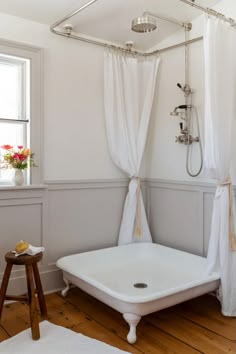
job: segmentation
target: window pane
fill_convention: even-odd
[[[20,107],[21,109],[20,100],[20,93],[21,95],[20,84],[19,65],[16,65],[9,63],[0,62],[0,118],[12,118],[16,119],[20,118]]]
[[[24,123],[6,123],[0,122],[0,146],[5,145],[11,145],[15,147],[19,145],[23,145],[23,147],[25,143],[24,140],[24,132],[25,128]],[[10,169],[0,169],[0,178],[5,179],[11,179],[12,174],[12,170]],[[0,152],[0,158],[2,162],[3,158],[1,154],[3,155],[5,151],[1,149]]]

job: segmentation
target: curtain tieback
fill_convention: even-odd
[[[234,196],[232,192],[232,183],[230,177],[228,177],[226,181],[222,183],[219,184],[219,186],[224,186],[228,188],[229,198],[229,249],[232,251],[236,251],[236,234],[234,229],[234,225],[233,210],[232,205],[234,201]]]
[[[137,184],[136,197],[136,211],[135,216],[134,231],[134,235],[137,237],[141,237],[142,233],[141,224],[141,178],[139,177],[133,177],[133,179],[135,179]]]

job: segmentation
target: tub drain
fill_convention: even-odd
[[[133,286],[136,288],[143,289],[143,288],[147,288],[149,286],[145,283],[135,283]]]

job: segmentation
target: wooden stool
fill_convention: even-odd
[[[43,255],[42,252],[37,254],[33,256],[28,255],[24,255],[16,257],[12,252],[8,252],[5,256],[6,264],[7,262],[2,282],[0,292],[0,320],[1,318],[4,302],[4,300],[10,300],[23,301],[29,303],[30,323],[31,325],[32,339],[36,340],[40,338],[39,324],[37,307],[36,296],[36,292],[37,294],[38,300],[41,313],[43,317],[47,317],[47,310],[45,301],[41,282],[37,264],[42,258]],[[24,265],[26,270],[26,278],[27,282],[28,294],[24,295],[17,296],[11,295],[6,295],[7,288],[11,272],[13,265]]]

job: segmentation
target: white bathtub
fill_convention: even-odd
[[[63,270],[63,277],[67,285],[62,292],[63,296],[66,296],[70,284],[74,284],[86,292],[123,314],[130,327],[130,330],[127,337],[128,342],[133,343],[136,341],[136,327],[142,316],[176,304],[214,290],[218,288],[220,283],[220,277],[218,273],[207,276],[205,271],[206,265],[206,259],[198,256],[156,244],[150,243],[138,243],[128,245],[87,252],[64,257],[57,261],[57,266]]]

